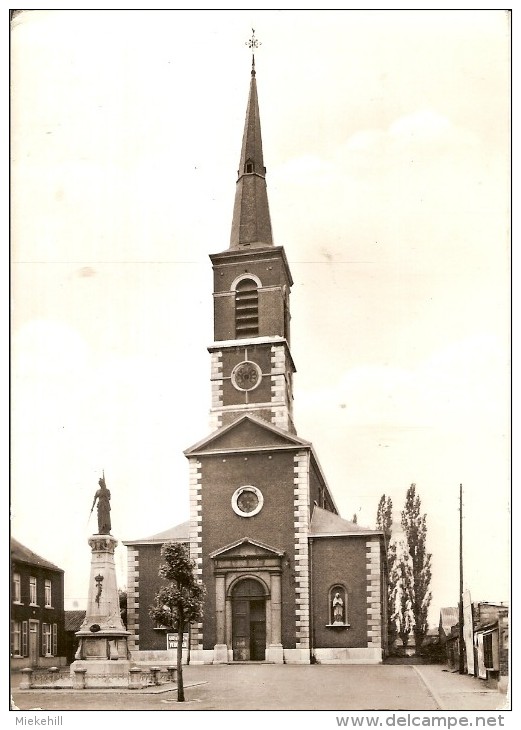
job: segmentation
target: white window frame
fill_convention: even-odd
[[[19,573],[13,573],[13,602],[20,604],[21,602],[21,578]]]
[[[19,657],[23,656],[22,651],[22,624],[20,621],[16,621],[12,620],[11,623],[11,649],[13,657]]]
[[[47,623],[42,623],[42,654],[47,657],[52,655],[52,628],[51,624]]]
[[[52,625],[52,655],[57,657],[58,653],[57,645],[58,643],[58,639],[57,624],[55,623],[53,624]]]
[[[253,485],[245,485],[236,489],[231,498],[231,503],[233,511],[239,516],[249,518],[258,514],[262,510],[264,498],[261,491]],[[250,492],[255,494],[258,500],[257,505],[251,512],[246,512],[242,511],[238,503],[238,499],[243,492]]]
[[[45,607],[48,608],[52,608],[52,583],[50,579],[45,579]]]
[[[37,578],[33,576],[30,576],[29,581],[29,599],[30,605],[37,606]]]

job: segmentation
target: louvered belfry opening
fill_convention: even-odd
[[[257,336],[259,331],[258,312],[258,297],[257,284],[253,279],[245,278],[240,281],[236,287],[235,302],[235,315],[236,337],[243,338]]]

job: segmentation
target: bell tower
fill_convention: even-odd
[[[229,249],[210,256],[213,265],[214,299],[214,343],[208,348],[211,355],[212,404],[210,412],[211,426],[214,430],[230,423],[246,413],[250,413],[285,430],[295,433],[293,422],[293,396],[292,379],[295,369],[290,351],[290,289],[293,283],[284,249],[274,245],[269,211],[256,80],[255,62],[253,56],[250,86],[237,180]]]

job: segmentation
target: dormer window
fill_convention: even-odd
[[[245,173],[253,173],[254,171],[254,166],[253,161],[249,160],[245,163]]]

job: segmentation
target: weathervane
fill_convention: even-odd
[[[255,64],[254,51],[262,44],[255,36],[255,31],[252,27],[252,36],[245,44],[251,49],[252,53],[252,70],[251,72],[253,77],[255,74]]]

